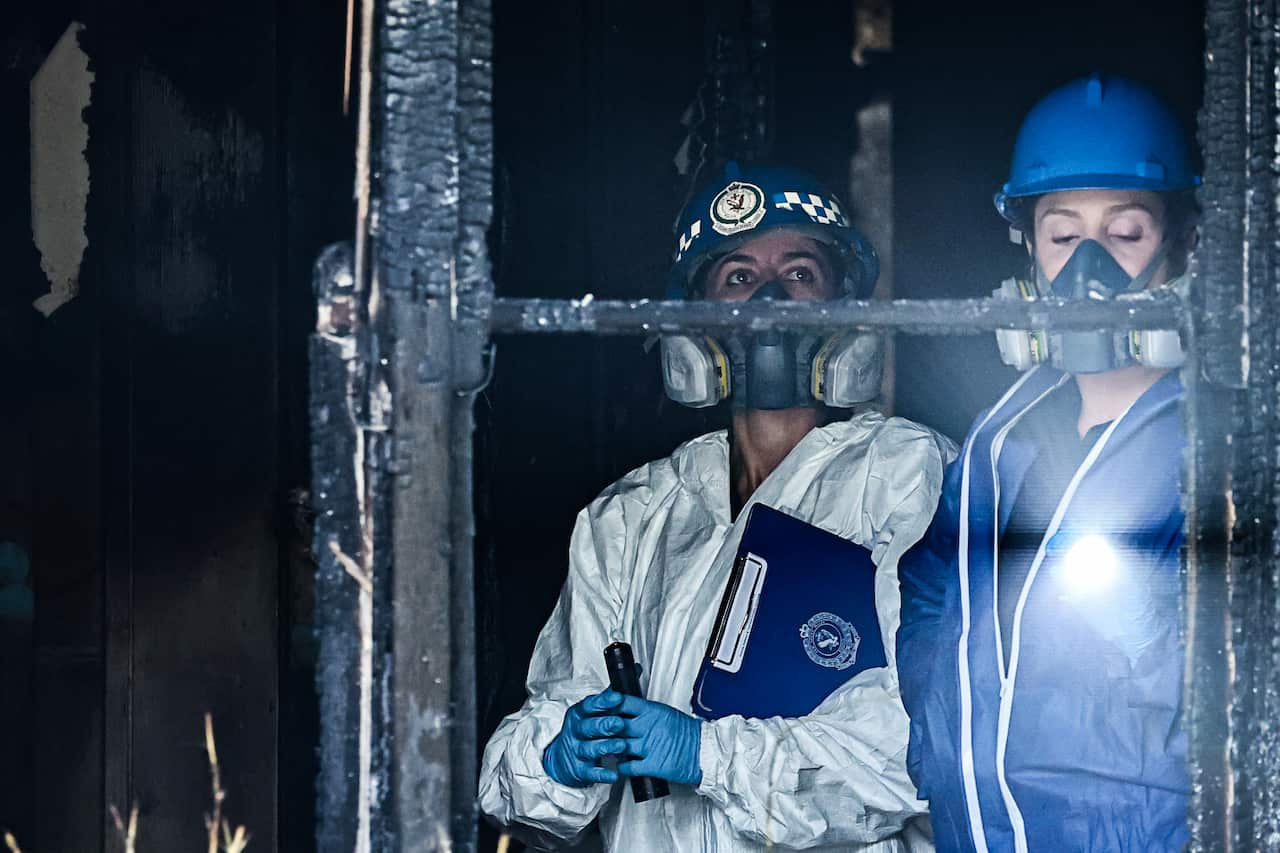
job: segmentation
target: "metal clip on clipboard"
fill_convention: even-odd
[[[736,673],[740,670],[754,622],[768,567],[767,560],[753,553],[749,552],[740,556],[735,563],[730,582],[730,591],[722,600],[713,635],[706,655],[712,666],[727,672]]]

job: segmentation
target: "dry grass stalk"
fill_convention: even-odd
[[[233,831],[222,815],[222,809],[226,794],[222,786],[211,714],[205,712],[205,743],[210,770],[213,805],[212,813],[206,816],[206,826],[208,833],[208,853],[219,853],[219,831],[222,836],[222,844],[221,848],[224,853],[243,853],[249,842],[250,836],[243,825],[237,826]]]
[[[213,803],[212,815],[206,815],[206,826],[208,830],[208,853],[244,853],[251,838],[244,825],[235,826],[234,831],[222,815],[222,807],[226,794],[222,787],[211,714],[205,713],[205,743],[210,768]],[[136,845],[138,825],[138,807],[135,802],[130,812],[127,824],[114,804],[108,808],[125,853],[136,853]],[[12,833],[5,830],[2,837],[10,853],[23,853]]]
[[[219,830],[223,822],[221,814],[225,793],[221,784],[219,767],[213,730],[211,713],[206,712],[204,716],[206,748],[210,770],[213,804],[212,814],[206,816],[206,827],[208,831],[208,853],[218,853],[219,841]]]
[[[346,33],[343,92],[343,116],[349,115],[351,74],[353,47],[354,0],[348,0],[347,7]]]
[[[136,802],[131,809],[127,826],[115,805],[109,807],[112,818],[125,853],[136,853],[136,844],[138,821],[138,807]]]
[[[224,848],[225,853],[243,853],[249,842],[249,836],[244,826],[237,826],[233,833],[225,819],[222,823],[222,827],[224,839]]]

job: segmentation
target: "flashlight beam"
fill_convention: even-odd
[[[848,327],[893,328],[909,333],[936,335],[978,334],[997,329],[1103,330],[1108,329],[1180,329],[1187,312],[1175,294],[1152,294],[1139,299],[1110,301],[1069,301],[1053,299],[1024,302],[1001,299],[796,302],[618,301],[602,300],[494,299],[491,311],[492,334],[564,334],[637,335],[778,330],[828,330]]]

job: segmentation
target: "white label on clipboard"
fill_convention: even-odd
[[[767,561],[749,551],[744,560],[740,577],[717,645],[711,657],[711,664],[718,669],[736,674],[740,669],[745,655],[767,569]]]

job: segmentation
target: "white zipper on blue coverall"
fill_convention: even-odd
[[[962,470],[958,557],[958,569],[962,615],[962,630],[958,645],[958,675],[960,683],[961,725],[960,757],[967,812],[973,842],[978,853],[988,853],[974,768],[972,720],[972,690],[968,656],[968,641],[971,624],[968,564],[970,471],[972,444],[972,440],[965,446]],[[1037,371],[1033,370],[1024,374],[999,400],[973,432],[974,441],[986,425]]]
[[[993,487],[993,510],[994,514],[992,552],[992,613],[995,641],[997,670],[1001,686],[1001,696],[1005,693],[1007,675],[1004,654],[1002,630],[999,619],[999,595],[1000,493],[1000,484],[998,468],[998,461],[1008,434],[1031,410],[1049,395],[1063,386],[1070,377],[1064,375],[1059,381],[1035,398],[999,430],[992,444],[991,455],[991,471]]]
[[[998,780],[1014,834],[1016,853],[1029,853],[1024,820],[1006,779],[1006,760],[1008,733],[1020,652],[1021,623],[1026,600],[1045,557],[1047,544],[1057,532],[1068,507],[1083,478],[1092,466],[1115,430],[1134,405],[1130,404],[1121,415],[1112,422],[1094,445],[1072,478],[1059,503],[1040,544],[1022,588],[1014,614],[1012,643],[1007,681],[1002,682],[1000,710],[998,722],[996,767]],[[994,517],[997,537],[999,525],[999,509],[997,501]],[[993,446],[993,468],[998,462],[997,449]]]

